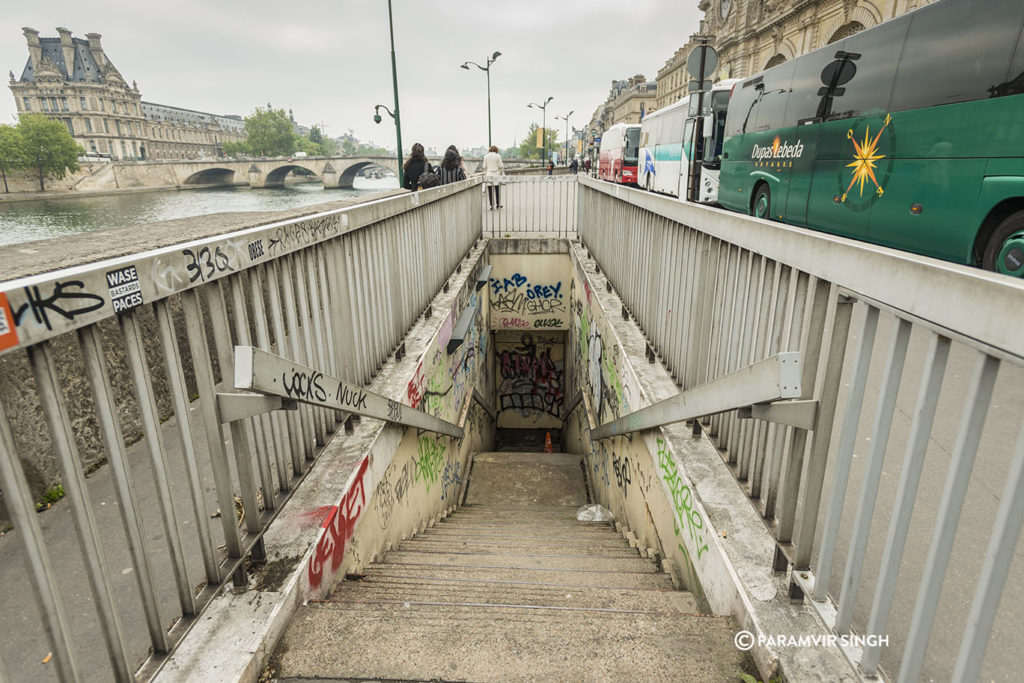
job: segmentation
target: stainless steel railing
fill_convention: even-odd
[[[1005,277],[580,178],[579,236],[681,388],[693,387],[781,351],[799,351],[803,356],[804,420],[776,423],[725,413],[701,420],[700,428],[711,438],[778,542],[775,571],[790,571],[793,597],[805,595],[835,632],[887,637],[843,650],[866,677],[884,670],[903,681],[946,678],[952,670],[957,681],[1012,675],[1005,653],[1021,651],[1019,614],[1008,607],[1024,583],[1024,568],[1013,552],[1024,518],[1024,439],[1020,406],[1024,339],[1018,322],[1024,315],[1024,283]],[[1007,617],[994,629],[1000,606]],[[1013,588],[1000,600],[1008,576]]]
[[[341,413],[315,405],[231,422],[227,439],[215,398],[221,383],[231,392],[233,345],[253,346],[322,369],[353,383],[368,384],[481,234],[480,181],[474,181],[397,197],[11,281],[0,282],[0,367],[9,369],[28,364],[35,384],[22,395],[0,396],[0,488],[15,529],[3,542],[19,537],[30,576],[17,590],[34,590],[57,676],[62,680],[147,678],[186,632],[224,580],[246,581],[246,559],[262,560],[262,533],[336,429]],[[22,402],[37,405],[45,420],[45,437],[51,441],[75,529],[44,530],[37,515],[19,454],[39,445],[7,416]],[[114,505],[108,508],[97,478],[87,482],[79,448],[91,431],[99,431]],[[8,647],[39,634],[21,633],[12,610],[3,610]],[[37,678],[47,670],[21,667],[6,660],[7,675]],[[81,591],[88,584],[92,602],[69,612],[69,596]],[[123,425],[138,418],[142,441],[126,443]],[[66,567],[66,543],[72,536],[83,558]],[[143,613],[145,627],[127,621],[129,612]],[[55,570],[54,552],[60,550],[62,570]]]
[[[501,208],[490,209],[488,182],[484,185],[482,203],[484,235],[488,237],[553,237],[572,238],[576,237],[578,208],[577,175],[523,175],[505,176],[496,185],[499,195]]]

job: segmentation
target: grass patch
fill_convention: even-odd
[[[51,507],[55,503],[64,497],[65,493],[63,486],[59,484],[45,491],[41,500],[36,505],[36,511],[40,512]]]

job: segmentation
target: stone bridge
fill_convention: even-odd
[[[302,157],[282,157],[251,159],[155,160],[115,163],[117,175],[121,177],[122,185],[171,185],[178,186],[247,184],[254,188],[280,187],[288,175],[301,169],[312,174],[321,180],[325,188],[351,188],[354,178],[368,168],[384,168],[397,175],[397,159],[393,156],[365,156]],[[480,171],[481,160],[468,158],[464,160],[470,175]],[[512,168],[530,163],[507,160],[506,167]],[[440,157],[427,157],[433,165],[441,162]]]

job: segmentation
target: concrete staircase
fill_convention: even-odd
[[[371,680],[668,680],[711,681],[738,680],[739,672],[753,671],[751,663],[732,644],[736,629],[731,619],[700,615],[691,594],[673,590],[671,578],[632,548],[610,523],[576,522],[576,509],[586,501],[579,455],[497,453],[477,455],[472,469],[466,505],[369,566],[360,580],[343,581],[328,600],[303,606],[289,625],[269,668],[281,680],[338,679]]]

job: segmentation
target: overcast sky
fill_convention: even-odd
[[[21,28],[28,25],[40,31],[41,37],[57,37],[56,26],[68,27],[76,38],[100,32],[105,53],[129,83],[136,80],[145,101],[222,114],[249,115],[257,105],[293,110],[299,124],[323,124],[332,138],[351,130],[359,139],[394,148],[396,132],[389,116],[378,126],[372,121],[374,104],[393,106],[387,0],[308,0],[294,3],[264,0],[175,0],[168,2],[125,2],[121,0],[40,0],[34,3],[6,3],[0,19],[0,63],[19,78],[29,56]],[[554,96],[547,109],[547,124],[564,138],[565,122],[553,118],[574,111],[569,124],[580,128],[608,95],[611,81],[641,73],[653,80],[658,70],[699,26],[698,0],[522,0],[507,2],[456,0],[392,0],[403,146],[418,142],[440,149],[454,143],[463,150],[487,143],[486,73],[458,68],[467,59],[483,64],[495,49],[503,54],[491,68],[493,142],[503,148],[522,141],[532,122],[540,123],[542,113],[526,106]],[[11,122],[16,110],[9,90],[0,100],[0,121]]]

